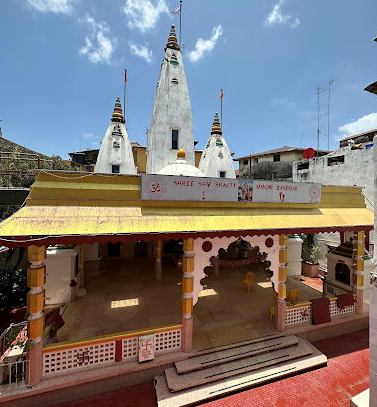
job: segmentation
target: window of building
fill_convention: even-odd
[[[117,174],[121,173],[120,172],[120,166],[118,165],[112,165],[112,173]]]
[[[254,160],[255,163],[258,163],[258,157],[255,157]]]
[[[220,171],[220,176],[219,174],[220,178],[225,178],[226,176],[226,172],[224,171]]]
[[[309,162],[300,162],[299,164],[298,162],[297,169],[298,170],[304,170],[309,169]]]
[[[172,148],[173,150],[177,150],[178,148],[178,141],[179,131],[175,129],[173,129],[172,132]]]
[[[247,166],[248,164],[248,160],[244,160],[243,163],[243,165]]]
[[[345,163],[344,162],[344,155],[341,156],[331,157],[330,156],[327,160],[327,165],[330,166],[341,164]]]
[[[273,162],[279,162],[281,157],[280,158],[280,154],[274,154],[273,157]]]

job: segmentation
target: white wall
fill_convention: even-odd
[[[302,267],[302,248],[303,240],[298,236],[288,237],[287,248],[287,276],[294,276],[301,275]]]
[[[53,248],[47,250],[47,254],[45,262],[46,268],[46,282],[44,286],[45,290],[45,301],[47,305],[51,305],[67,303],[71,301],[71,289],[70,285],[71,280],[75,278],[75,267],[77,252],[75,249],[57,249]]]
[[[374,190],[373,165],[373,147],[368,149],[358,149],[352,150],[348,147],[343,147],[325,156],[316,158],[309,160],[309,170],[297,170],[298,161],[294,162],[293,167],[293,182],[316,182],[325,185],[333,185],[356,186],[362,187],[364,195],[367,197],[366,203],[368,208],[373,210]],[[340,156],[344,154],[344,163],[328,166],[328,158],[333,157]]]

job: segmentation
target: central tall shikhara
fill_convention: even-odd
[[[165,49],[165,54],[162,64],[154,102],[150,129],[147,134],[147,173],[157,173],[164,167],[175,162],[177,154],[177,150],[182,147],[185,151],[188,164],[195,165],[193,130],[191,108],[188,87],[181,54],[180,48],[178,44],[174,26],[172,26]]]

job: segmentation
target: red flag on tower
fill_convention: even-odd
[[[127,81],[127,69],[123,70],[125,71],[125,75],[124,80],[125,84]]]
[[[222,99],[224,94],[223,95],[223,90],[221,90],[220,99]]]
[[[180,14],[181,10],[181,6],[179,5],[177,8],[170,12],[173,14]]]

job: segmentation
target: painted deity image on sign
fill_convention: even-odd
[[[239,180],[238,193],[238,200],[241,201],[247,201],[251,202],[253,199],[253,180]]]

